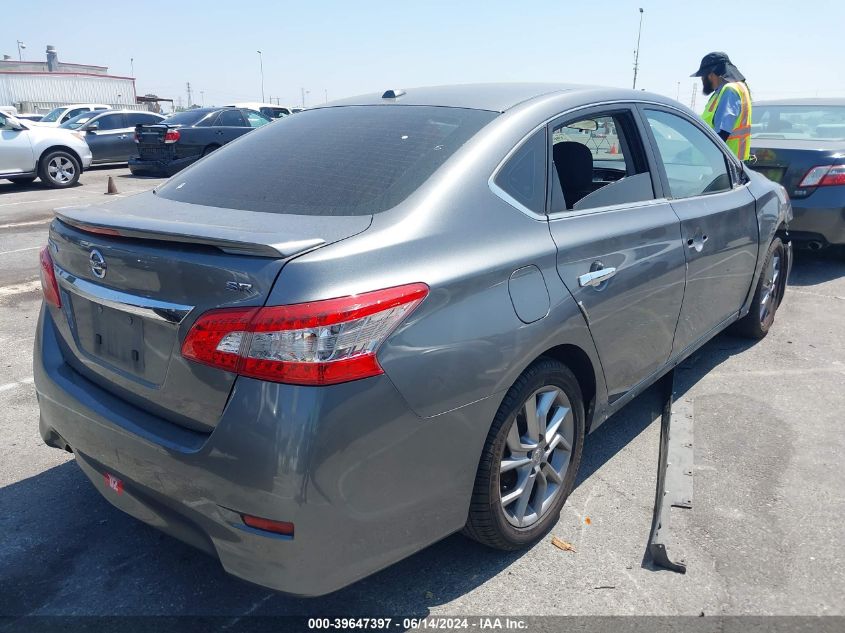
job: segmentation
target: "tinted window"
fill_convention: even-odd
[[[845,106],[797,105],[784,105],[782,106],[755,106],[753,110],[752,138],[768,138],[798,140],[845,140]]]
[[[547,144],[546,139],[546,131],[545,127],[537,132],[512,155],[497,175],[494,182],[499,187],[506,193],[531,211],[541,214],[545,213]]]
[[[245,113],[247,117],[248,123],[250,127],[260,127],[271,121],[267,117],[259,115],[258,113],[250,111],[246,111]]]
[[[173,114],[166,119],[167,124],[188,126],[193,124],[203,117],[207,115],[209,111],[186,111]]]
[[[69,120],[84,112],[88,112],[91,110],[88,108],[78,108],[70,110],[66,115],[62,116],[61,123]]]
[[[651,176],[637,129],[630,111],[625,110],[571,119],[555,126],[552,133],[552,153],[556,178],[553,182],[551,211],[579,210],[639,202],[654,198]]]
[[[288,115],[289,113],[285,108],[279,108],[261,107],[260,112],[267,117],[272,119],[281,118]]]
[[[240,111],[238,110],[224,110],[219,114],[214,126],[237,127],[243,127],[247,125]]]
[[[53,122],[57,121],[59,117],[65,109],[64,107],[60,107],[52,110],[44,116],[41,120],[43,122]]]
[[[415,190],[464,143],[498,114],[489,111],[419,106],[350,106],[311,110],[294,117],[288,117],[249,133],[222,151],[213,153],[157,190],[164,198],[191,203],[275,213],[318,215],[366,215],[383,211],[397,205]]]
[[[162,118],[157,115],[149,113],[134,113],[125,115],[128,123],[127,127],[133,127],[137,125],[152,124],[159,122]]]
[[[724,154],[710,137],[692,123],[676,115],[661,111],[646,110],[647,119],[653,133],[668,180],[672,198],[682,198],[728,190],[732,187]]]
[[[66,129],[78,129],[93,119],[99,113],[93,112],[85,112],[74,117],[61,124],[60,127]]]
[[[113,114],[111,115],[104,115],[99,117],[95,122],[99,124],[98,128],[100,131],[120,129],[127,127],[126,126],[123,114]]]

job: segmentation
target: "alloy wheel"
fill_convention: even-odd
[[[781,272],[781,265],[782,259],[779,252],[773,252],[769,265],[765,273],[765,279],[761,294],[760,305],[760,323],[764,324],[777,307],[779,289],[779,279]]]
[[[542,519],[553,505],[562,488],[573,450],[575,426],[571,404],[565,393],[557,386],[545,386],[532,394],[511,421],[505,443],[499,471],[500,504],[509,523],[520,528],[529,527]]]
[[[56,156],[49,161],[48,166],[48,173],[50,178],[55,182],[61,184],[65,184],[72,181],[75,175],[76,171],[75,167],[72,161],[66,157],[62,156]]]

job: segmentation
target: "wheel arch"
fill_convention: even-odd
[[[79,165],[80,173],[83,169],[82,160],[78,153],[69,146],[59,144],[57,145],[52,145],[44,149],[38,156],[37,165],[40,168],[42,160],[52,152],[55,151],[64,151],[70,154],[75,158]]]
[[[597,380],[596,369],[586,351],[576,345],[570,344],[561,344],[547,350],[537,357],[532,363],[543,358],[551,358],[560,362],[568,367],[575,376],[580,388],[585,408],[585,421],[586,433],[590,432],[596,407]]]

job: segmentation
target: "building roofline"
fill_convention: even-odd
[[[8,59],[10,60],[0,60],[0,62],[4,62],[17,65],[24,64],[47,65],[48,61],[42,61],[20,60]],[[104,66],[70,62],[60,61],[57,63],[61,64],[77,66],[89,68],[94,68],[107,70],[108,66]]]
[[[76,72],[64,72],[60,71],[56,72],[46,71],[26,71],[4,70],[0,70],[0,74],[19,75],[38,75],[61,76],[88,76],[104,78],[125,79],[135,82],[136,78],[132,77],[98,73]]]

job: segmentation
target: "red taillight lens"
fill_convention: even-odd
[[[805,175],[798,186],[800,188],[823,186],[845,185],[845,165],[823,165],[811,168]]]
[[[242,514],[241,516],[245,525],[253,528],[287,536],[294,537],[294,524],[289,522],[271,520],[250,515]]]
[[[164,143],[173,143],[177,142],[180,138],[180,132],[177,130],[167,130],[164,136]]]
[[[49,246],[45,246],[40,251],[40,278],[44,299],[47,303],[59,308],[61,307],[61,300],[52,259],[49,252]]]
[[[315,385],[335,384],[377,375],[383,373],[375,355],[379,346],[427,295],[429,290],[425,284],[418,283],[347,297],[287,306],[209,311],[200,317],[189,332],[182,346],[182,355],[191,360],[259,379],[292,384]]]

